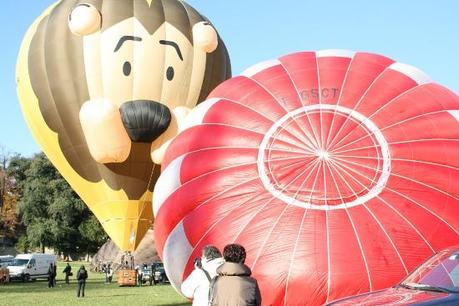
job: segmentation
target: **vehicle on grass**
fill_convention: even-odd
[[[6,267],[13,262],[14,258],[14,256],[10,255],[3,255],[1,256],[0,257],[0,268],[2,267]]]
[[[161,262],[156,262],[152,264],[153,278],[153,282],[155,285],[159,283],[164,283],[169,282],[169,280],[166,274],[163,263]]]
[[[34,280],[38,278],[48,278],[48,270],[51,263],[56,264],[56,255],[35,253],[33,254],[18,254],[14,259],[12,263],[8,266],[10,277],[10,279],[18,279],[24,281]]]
[[[402,281],[394,287],[333,301],[326,305],[333,306],[358,305],[362,306],[371,305],[420,305],[424,306],[443,305],[459,305],[459,245],[457,246],[448,248],[435,254],[417,268]]]
[[[154,281],[153,274],[152,266],[144,265],[142,268],[142,283],[144,284],[148,282],[150,286],[152,285]]]

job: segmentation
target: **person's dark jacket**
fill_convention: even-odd
[[[71,267],[72,266],[68,265],[64,268],[63,273],[67,274],[67,275],[71,273]]]
[[[77,280],[80,281],[85,281],[88,277],[87,271],[84,269],[80,268],[77,273]]]
[[[52,278],[54,273],[54,269],[51,265],[48,269],[48,272],[47,273],[49,278]]]
[[[261,296],[257,282],[254,278],[250,277],[251,273],[250,268],[243,264],[226,262],[217,269],[218,277],[215,281],[211,290],[212,294],[211,295],[212,305],[225,306],[257,306],[261,305]]]

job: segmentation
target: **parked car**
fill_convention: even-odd
[[[153,282],[155,285],[159,283],[164,283],[169,282],[169,280],[166,274],[163,263],[161,262],[156,262],[152,264],[153,278]]]
[[[13,262],[14,258],[14,256],[10,255],[2,255],[4,256],[0,256],[0,267],[6,267]]]
[[[19,279],[25,281],[34,280],[38,278],[48,278],[48,270],[51,263],[56,264],[56,255],[35,253],[33,254],[18,254],[14,259],[12,263],[8,267],[11,280],[12,279]]]
[[[459,305],[459,245],[441,251],[431,257],[422,264],[411,273],[402,281],[394,287],[369,293],[367,293],[334,301],[328,304],[333,306],[358,305],[362,306],[371,305],[420,305],[424,306],[443,305]]]
[[[142,271],[142,283],[144,284],[148,282],[151,286],[153,283],[153,279],[152,266],[144,265],[143,264]]]

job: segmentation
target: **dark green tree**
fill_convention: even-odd
[[[31,247],[49,247],[64,255],[75,254],[94,253],[105,242],[107,237],[103,231],[98,221],[94,223],[92,214],[83,202],[49,161],[45,155],[41,153],[34,156],[27,171],[23,186],[23,194],[19,204],[19,210],[22,222],[26,227],[27,240]],[[92,235],[95,230],[98,235]],[[85,225],[92,224],[92,226]]]

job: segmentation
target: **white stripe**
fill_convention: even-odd
[[[172,230],[165,243],[163,253],[164,263],[164,267],[171,284],[177,292],[181,293],[180,286],[181,288],[183,273],[185,269],[186,264],[189,258],[192,253],[192,247],[185,235],[182,221]]]
[[[201,124],[205,115],[211,107],[221,99],[222,98],[211,98],[199,104],[194,108],[192,110],[188,115],[185,120],[184,125],[182,130],[185,130],[191,127]]]
[[[276,60],[269,60],[258,63],[248,68],[241,73],[242,76],[250,77],[266,69],[280,64],[279,60],[275,59]]]
[[[455,121],[459,121],[459,110],[448,110],[447,112],[451,115],[457,120]]]
[[[317,58],[326,57],[340,57],[351,58],[354,56],[355,52],[353,51],[341,49],[324,49],[326,50],[321,50],[316,52],[316,56]]]
[[[432,79],[425,73],[419,69],[410,65],[396,62],[390,65],[389,68],[390,69],[397,71],[407,76],[413,80],[419,85],[432,82]]]
[[[152,203],[154,216],[156,216],[159,210],[162,205],[171,194],[181,185],[180,176],[180,170],[182,162],[186,154],[180,156],[171,162],[161,174],[156,183],[153,194],[153,198]]]

